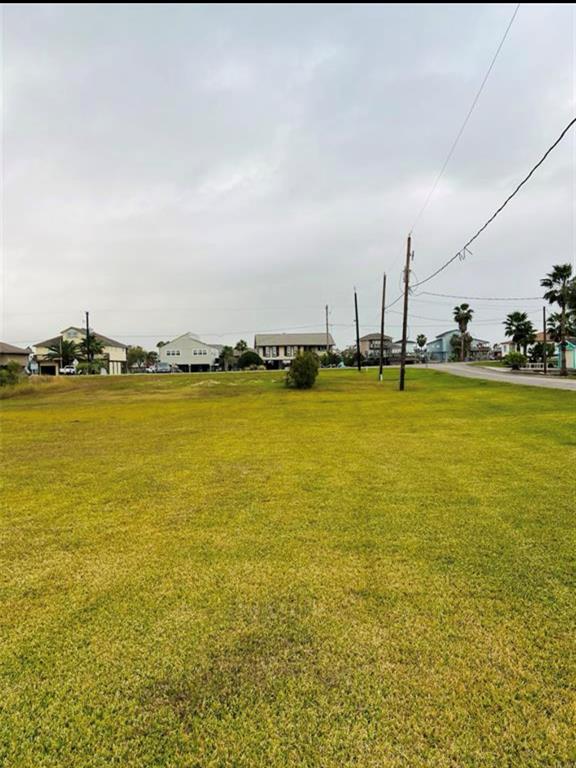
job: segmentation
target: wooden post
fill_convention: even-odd
[[[379,381],[382,382],[383,378],[383,369],[384,347],[384,336],[385,314],[386,290],[386,273],[384,273],[383,278],[383,286],[382,299],[381,316],[380,339],[380,352],[379,375]]]
[[[358,305],[357,298],[357,293],[355,287],[354,289],[355,318],[356,330],[356,338],[357,360],[357,365],[359,373],[362,369],[361,364],[360,350],[359,331]]]
[[[411,236],[408,234],[407,242],[406,261],[404,273],[404,297],[403,320],[402,337],[401,354],[400,371],[399,390],[404,392],[405,386],[405,371],[406,359],[407,337],[408,307],[409,284],[410,262],[413,257],[411,249]]]
[[[544,305],[543,310],[543,357],[544,375],[547,375],[547,327],[546,308]]]
[[[90,340],[89,321],[89,312],[87,311],[85,312],[86,320],[86,352],[87,362],[90,363],[91,361]],[[90,373],[90,369],[88,372]]]
[[[328,321],[329,314],[329,310],[328,305],[325,306],[326,322],[326,362],[328,368],[329,366],[329,319]]]

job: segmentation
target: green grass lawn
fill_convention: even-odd
[[[574,393],[468,380],[429,370],[408,370],[406,393],[396,392],[396,371],[387,370],[384,385],[376,383],[377,372],[322,371],[314,391],[286,390],[280,374],[250,373],[61,380],[0,402],[3,450],[2,496],[0,764],[9,768],[149,768],[159,766],[183,768],[389,767],[488,768],[575,765],[575,538],[576,398]]]

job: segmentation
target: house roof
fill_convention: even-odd
[[[367,341],[380,340],[380,333],[370,333],[363,336],[358,340],[362,341]],[[392,341],[392,337],[388,336],[389,335],[384,334],[384,339],[390,341]]]
[[[255,334],[255,347],[264,346],[292,345],[313,346],[325,346],[326,342],[326,333],[281,333],[269,334]],[[329,345],[334,345],[334,341],[332,335],[328,333],[328,341]]]
[[[460,332],[459,329],[452,329],[436,335],[435,339],[439,339],[449,334],[455,335],[453,334],[459,335]],[[487,340],[480,339],[475,337],[471,337],[472,341],[478,343],[489,344],[491,343]]]
[[[195,333],[187,332],[177,337],[161,346],[168,346],[169,344],[173,344],[185,338],[189,338],[203,346],[211,348],[218,348],[218,345],[210,344],[201,340]]]
[[[451,329],[436,335],[436,338],[440,338],[446,335],[451,334],[459,334],[459,330],[457,329]]]
[[[409,344],[416,344],[417,342],[407,339],[406,343]],[[402,339],[398,339],[400,340],[394,341],[394,344],[400,344],[402,343]]]
[[[63,330],[58,336],[36,343],[35,346],[40,347],[48,347],[59,342],[65,332],[72,329],[77,331],[85,337],[86,332],[85,328],[81,328],[72,326]],[[119,342],[96,332],[91,329],[90,331],[91,335],[101,342],[106,346],[123,348],[127,349],[128,345]]]
[[[25,349],[0,341],[0,354],[5,354],[24,355],[28,356],[30,353],[30,349]]]

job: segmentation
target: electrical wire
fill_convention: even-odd
[[[514,11],[502,38],[491,61],[488,69],[477,93],[449,151],[444,163],[433,184],[424,203],[417,216],[410,230],[411,235],[422,215],[428,206],[437,187],[460,140],[483,91],[497,59],[506,39],[520,8],[521,3],[518,3]]]
[[[535,301],[533,300],[543,301],[542,297],[491,297],[463,296],[423,291],[414,295],[417,297],[423,295],[434,296],[455,299],[459,299],[479,301]]]
[[[500,206],[492,215],[465,244],[458,252],[427,277],[413,284],[411,288],[415,288],[428,282],[439,274],[458,258],[462,260],[470,253],[469,247],[487,228],[496,218],[527,182],[535,172],[544,162],[549,155],[560,142],[576,122],[576,118],[573,118],[563,130],[560,135],[556,140],[546,151],[542,157]]]

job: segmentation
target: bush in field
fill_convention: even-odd
[[[242,353],[238,359],[237,364],[238,368],[242,370],[248,368],[254,367],[254,369],[263,364],[263,362],[259,355],[255,352],[251,350],[247,350]]]
[[[338,365],[342,360],[342,356],[338,353],[331,351],[327,353],[323,353],[320,357],[320,362],[322,367],[334,367]]]
[[[4,368],[0,369],[0,386],[9,386],[17,384],[22,374],[22,366],[17,362],[11,361]]]
[[[521,353],[517,352],[512,352],[506,355],[503,361],[505,366],[509,367],[513,370],[518,370],[526,365],[527,360],[525,356]]]
[[[304,389],[313,387],[318,373],[320,363],[317,355],[311,352],[304,352],[297,355],[292,362],[286,377],[286,385],[300,389]]]

